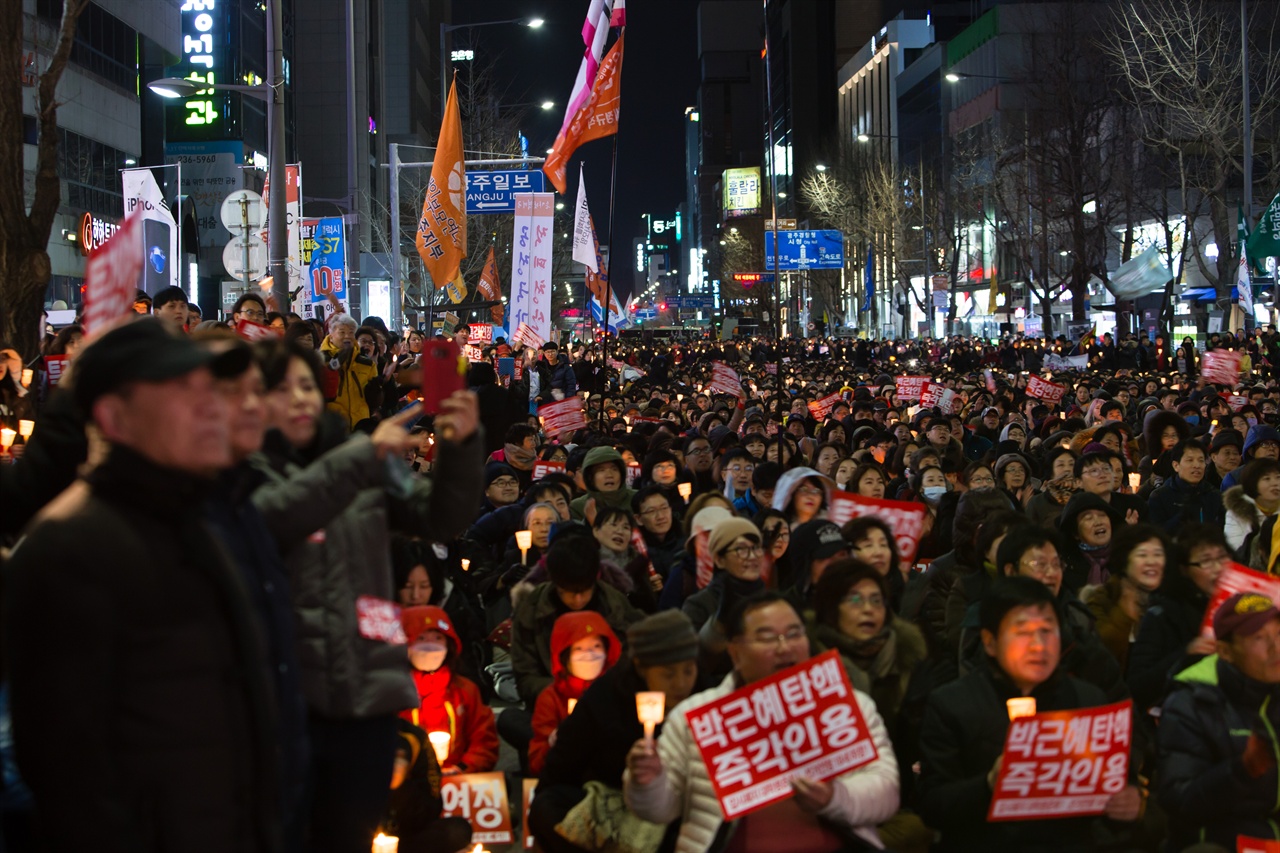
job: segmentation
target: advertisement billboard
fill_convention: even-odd
[[[723,215],[727,218],[760,214],[762,208],[761,179],[761,169],[756,167],[726,169],[722,177],[723,196]]]

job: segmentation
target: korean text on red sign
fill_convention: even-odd
[[[1242,354],[1237,350],[1217,349],[1206,351],[1201,358],[1201,371],[1205,380],[1212,383],[1233,386],[1237,383],[1239,377]]]
[[[926,381],[921,388],[920,404],[922,408],[938,407],[943,414],[950,414],[956,411],[959,399],[954,391],[936,383],[931,383]]]
[[[717,391],[737,396],[741,396],[741,386],[739,376],[732,368],[720,362],[714,362],[710,386],[710,390]]]
[[[895,383],[898,399],[906,402],[919,401],[924,387],[928,380],[927,376],[903,376],[895,379]]]
[[[538,407],[538,416],[542,419],[544,431],[549,435],[557,435],[579,429],[588,426],[582,404],[582,399],[578,397],[572,397],[566,400],[545,404]]]
[[[909,567],[913,564],[924,530],[925,507],[921,503],[887,500],[865,497],[853,493],[832,489],[829,520],[840,527],[850,520],[869,515],[879,518],[888,524],[893,533],[902,564]]]
[[[989,808],[988,821],[1026,820],[1102,814],[1109,799],[1126,787],[1132,737],[1132,701],[1094,708],[1047,712],[1017,719],[1009,724],[1000,771]]]
[[[878,753],[837,653],[833,650],[745,687],[686,714],[690,730],[706,766],[725,818],[732,821],[792,795],[791,780],[800,776],[816,781],[829,780],[876,760]]]
[[[834,393],[815,402],[811,402],[807,405],[811,413],[815,418],[820,420],[826,417],[837,403],[841,402],[842,398],[839,393]]]
[[[556,472],[563,472],[566,466],[564,462],[551,461],[545,460],[539,460],[534,463],[533,472],[533,480],[539,480],[551,473]]]
[[[1224,602],[1234,594],[1242,592],[1258,593],[1274,601],[1280,601],[1280,577],[1259,572],[1234,562],[1229,562],[1221,571],[1202,620],[1200,635],[1214,640],[1213,616]]]
[[[513,836],[509,805],[504,774],[499,772],[442,776],[440,790],[443,803],[442,817],[460,817],[469,821],[472,827],[472,844],[510,844],[513,840]]]
[[[1029,376],[1026,392],[1027,396],[1041,399],[1051,405],[1059,403],[1063,398],[1066,392],[1066,387],[1043,379],[1035,375]]]

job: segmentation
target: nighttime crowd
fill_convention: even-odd
[[[1234,563],[1273,576],[1280,550],[1280,336],[1272,326],[1177,341],[1155,334],[1033,339],[619,341],[526,346],[500,338],[474,343],[463,386],[425,414],[422,354],[432,337],[331,311],[325,322],[277,313],[256,293],[239,298],[226,321],[204,320],[176,287],[138,298],[135,317],[89,338],[74,324],[47,338],[33,362],[0,346],[0,415],[7,447],[0,482],[4,553],[0,829],[5,850],[368,851],[380,832],[409,853],[472,850],[471,823],[444,811],[442,778],[506,770],[514,815],[544,851],[1237,851],[1239,839],[1280,839],[1280,604],[1261,590],[1214,598],[1219,576]],[[688,716],[693,710],[829,651],[837,652],[876,758],[834,778],[792,778],[790,797],[726,821]],[[1132,702],[1130,763],[1100,815],[989,821],[1014,701],[1027,697],[1039,714]],[[832,518],[840,494],[907,505],[923,520],[907,554],[895,514]],[[587,425],[548,435],[537,408],[581,397]],[[1216,349],[1240,355],[1236,382],[1207,381],[1202,363]],[[946,410],[898,394],[907,375],[946,389]],[[638,691],[663,693],[664,719],[650,737],[636,713]],[[1066,388],[1060,401],[1027,395],[1035,376]],[[538,780],[527,818],[520,815],[520,778]],[[711,379],[720,364],[738,375],[737,395]],[[446,339],[463,351],[472,330],[461,324]]]

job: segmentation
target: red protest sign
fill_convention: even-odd
[[[809,410],[816,419],[821,420],[827,416],[836,404],[843,399],[838,392],[827,396],[815,402],[810,402],[808,405]]]
[[[801,776],[814,781],[826,781],[874,761],[879,756],[836,651],[832,650],[686,713],[689,729],[702,757],[726,820],[733,820],[792,796],[791,780]]]
[[[1211,383],[1232,386],[1238,382],[1242,355],[1239,351],[1226,349],[1207,350],[1201,357],[1201,373],[1205,380]]]
[[[1043,379],[1037,375],[1030,375],[1025,393],[1029,397],[1038,398],[1050,405],[1056,405],[1062,400],[1067,390],[1066,387]]]
[[[990,369],[984,370],[985,386],[988,391],[993,394],[997,392],[998,387],[993,373]]]
[[[583,428],[588,424],[583,410],[582,399],[576,396],[564,400],[546,404],[538,407],[538,416],[542,421],[545,432],[550,435],[557,435]]]
[[[367,639],[393,644],[406,644],[407,640],[400,619],[400,608],[392,602],[366,595],[357,597],[356,604],[359,634]]]
[[[888,524],[894,535],[901,563],[905,566],[912,566],[922,537],[926,507],[918,503],[871,498],[839,490],[832,490],[828,517],[835,524],[842,526],[851,519],[871,515],[876,516]]]
[[[1229,562],[1219,575],[1214,591],[1210,598],[1201,626],[1201,635],[1210,639],[1215,639],[1212,623],[1214,615],[1222,604],[1233,595],[1240,592],[1252,592],[1265,596],[1275,602],[1280,603],[1280,577],[1270,575],[1256,571],[1234,562]]]
[[[1241,835],[1237,837],[1237,853],[1280,853],[1280,840],[1268,839],[1260,839]]]
[[[551,473],[556,472],[563,472],[566,466],[564,462],[539,460],[534,462],[532,477],[534,481],[539,480]]]
[[[722,362],[713,362],[712,376],[709,390],[730,394],[736,396],[741,396],[742,390],[738,373]]]
[[[943,414],[950,414],[955,411],[958,399],[954,391],[938,383],[925,382],[921,390],[920,403],[922,408],[938,407]]]
[[[467,344],[462,347],[462,352],[465,358],[471,363],[476,363],[484,361],[483,350],[479,347],[471,344]]]
[[[897,391],[897,398],[902,401],[907,402],[919,401],[925,384],[929,381],[927,376],[902,376],[894,380]]]
[[[248,341],[253,342],[264,340],[278,339],[282,336],[281,332],[269,326],[244,319],[240,319],[235,322],[235,330],[238,335]]]
[[[478,324],[469,327],[469,331],[468,342],[473,345],[482,344],[491,344],[493,340],[493,326],[488,324]]]
[[[113,322],[131,311],[138,279],[143,266],[143,244],[139,212],[127,217],[121,228],[99,248],[92,253],[86,263],[85,273],[83,327],[86,340],[104,330]]]
[[[1249,398],[1243,395],[1233,395],[1235,394],[1227,396],[1227,401],[1231,411],[1238,412],[1242,410],[1244,406],[1249,405]]]
[[[509,805],[504,774],[500,772],[447,775],[441,778],[440,789],[443,804],[442,817],[460,817],[469,821],[472,827],[472,843],[483,844],[510,844],[513,840],[513,836]]]
[[[45,356],[46,375],[50,386],[56,386],[59,382],[68,365],[68,356],[64,355]]]
[[[522,780],[522,840],[523,850],[534,850],[535,842],[529,823],[529,814],[538,780],[526,778]]]
[[[1046,712],[1010,721],[1001,766],[989,809],[988,822],[1102,814],[1109,799],[1127,785],[1132,728],[1132,700],[1096,708]]]
[[[521,343],[531,348],[538,349],[545,343],[542,339],[527,323],[521,322],[513,336],[513,340]]]

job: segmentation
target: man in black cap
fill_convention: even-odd
[[[836,561],[849,557],[849,550],[838,526],[832,522],[824,519],[815,519],[798,526],[792,533],[789,553],[791,573],[787,579],[779,578],[779,588],[785,590],[789,599],[801,611],[812,608],[811,590],[827,566]],[[784,581],[791,581],[784,587]]]
[[[14,553],[9,569],[5,626],[10,656],[14,737],[20,769],[35,796],[38,837],[50,849],[278,849],[279,837],[272,688],[263,639],[241,576],[201,512],[218,471],[232,462],[227,403],[215,388],[215,354],[169,332],[158,319],[142,319],[105,334],[79,354],[74,378],[76,399],[111,447],[103,464],[45,508]],[[68,736],[83,728],[87,706],[95,723],[92,737]],[[62,628],[50,630],[50,607]]]

